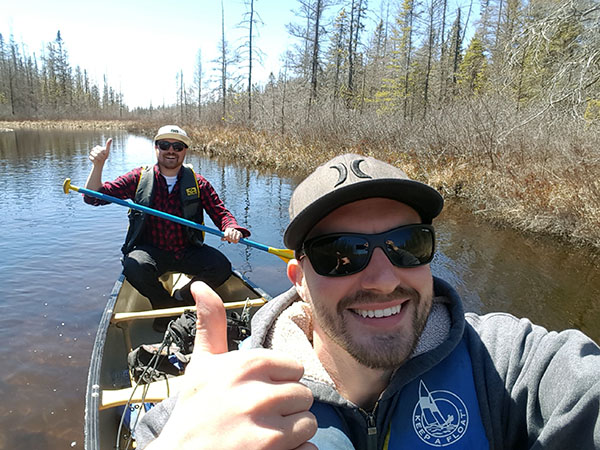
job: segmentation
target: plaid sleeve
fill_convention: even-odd
[[[104,182],[98,192],[118,198],[123,199],[134,199],[137,186],[139,181],[142,168],[133,169],[133,170],[111,181]],[[109,202],[88,196],[84,196],[84,200],[85,202],[94,206],[105,205],[111,202]]]
[[[198,182],[202,204],[204,209],[208,214],[215,225],[223,232],[226,228],[232,227],[240,231],[244,237],[250,236],[250,231],[238,224],[235,218],[228,209],[226,209],[223,203],[210,183],[205,178],[200,175],[196,174]]]

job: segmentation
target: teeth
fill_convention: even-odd
[[[402,306],[398,305],[390,308],[386,308],[382,310],[369,310],[355,309],[354,311],[361,316],[365,318],[374,318],[388,317],[392,315],[398,314],[401,310]]]

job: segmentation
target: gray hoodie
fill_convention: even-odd
[[[435,298],[427,324],[412,356],[396,370],[373,411],[364,411],[340,395],[312,348],[312,317],[309,306],[299,298],[294,288],[272,300],[258,311],[252,322],[252,336],[243,348],[271,348],[285,351],[304,364],[305,372],[302,380],[312,391],[316,402],[332,405],[344,424],[346,445],[334,448],[349,448],[351,443],[357,449],[383,449],[388,428],[401,391],[411,381],[432,369],[451,353],[464,337],[471,360],[476,395],[484,430],[491,449],[600,449],[600,350],[594,342],[578,331],[549,332],[525,319],[518,319],[508,314],[498,313],[481,316],[464,312],[458,294],[445,281],[434,278]],[[141,448],[159,433],[174,404],[174,400],[167,400],[154,408],[146,415],[135,432]],[[327,436],[320,428],[316,442],[322,443]],[[332,436],[332,441],[340,441],[340,436]]]

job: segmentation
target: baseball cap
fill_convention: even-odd
[[[154,138],[154,142],[161,139],[174,139],[183,142],[188,148],[191,144],[191,140],[185,131],[179,127],[174,125],[165,125],[160,128]]]
[[[336,157],[320,166],[296,187],[292,195],[289,206],[290,223],[284,234],[284,242],[287,247],[295,250],[299,249],[310,231],[317,223],[335,209],[352,202],[369,198],[380,197],[396,200],[410,206],[418,212],[423,222],[429,224],[443,209],[443,198],[435,189],[423,183],[411,179],[399,168],[371,157],[354,154],[345,154]]]

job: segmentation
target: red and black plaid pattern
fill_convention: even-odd
[[[154,216],[148,215],[145,228],[142,237],[142,242],[166,251],[174,252],[177,258],[182,256],[184,250],[189,244],[184,226],[171,221]],[[228,211],[212,186],[202,175],[196,174],[199,186],[201,205],[216,226],[222,231],[229,227],[233,227],[241,231],[245,238],[251,234],[248,230],[238,225],[233,215]],[[152,208],[172,215],[183,217],[179,181],[182,173],[180,169],[178,180],[170,194],[165,179],[161,176],[157,165],[154,165],[154,173],[156,186]],[[142,168],[139,167],[119,177],[113,181],[103,183],[99,192],[122,199],[134,199]],[[84,201],[95,206],[107,204],[108,202],[84,195]]]

